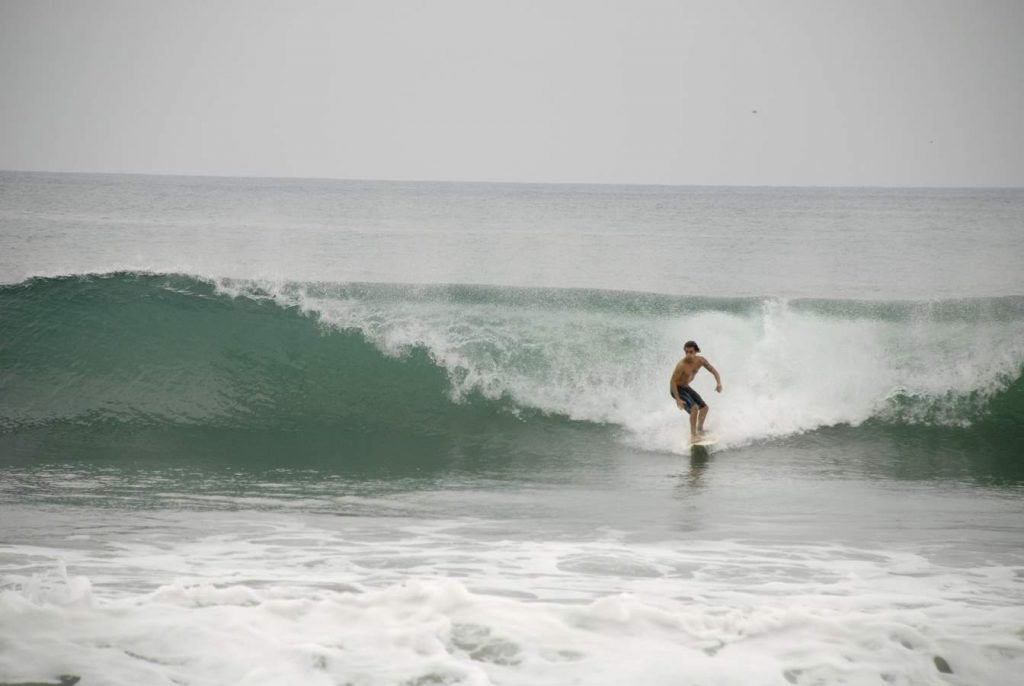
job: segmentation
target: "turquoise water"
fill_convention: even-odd
[[[2,174],[0,182],[0,682],[51,680],[72,673],[88,683],[679,683],[738,684],[1013,683],[1024,652],[1024,517],[1024,269],[1024,192],[1015,190],[717,189],[430,184]],[[724,375],[721,396],[707,375],[696,378],[720,442],[706,451],[687,448],[685,422],[668,397],[668,375],[690,337]]]

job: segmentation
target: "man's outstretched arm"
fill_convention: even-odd
[[[720,376],[716,369],[705,358],[703,361],[703,365],[714,377],[716,381],[716,392],[722,392],[722,385]]]

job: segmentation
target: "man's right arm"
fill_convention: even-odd
[[[677,365],[670,379],[670,392],[677,402],[681,402],[678,393],[678,388],[682,375],[682,364],[680,361]]]

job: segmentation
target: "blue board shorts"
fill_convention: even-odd
[[[685,403],[685,410],[689,413],[692,407],[695,405],[699,408],[703,408],[707,406],[699,394],[694,390],[688,386],[677,386],[676,388],[680,399]]]

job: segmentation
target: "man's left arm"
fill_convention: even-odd
[[[705,358],[701,364],[713,375],[716,380],[716,392],[722,392],[722,385],[720,375],[711,363]]]

